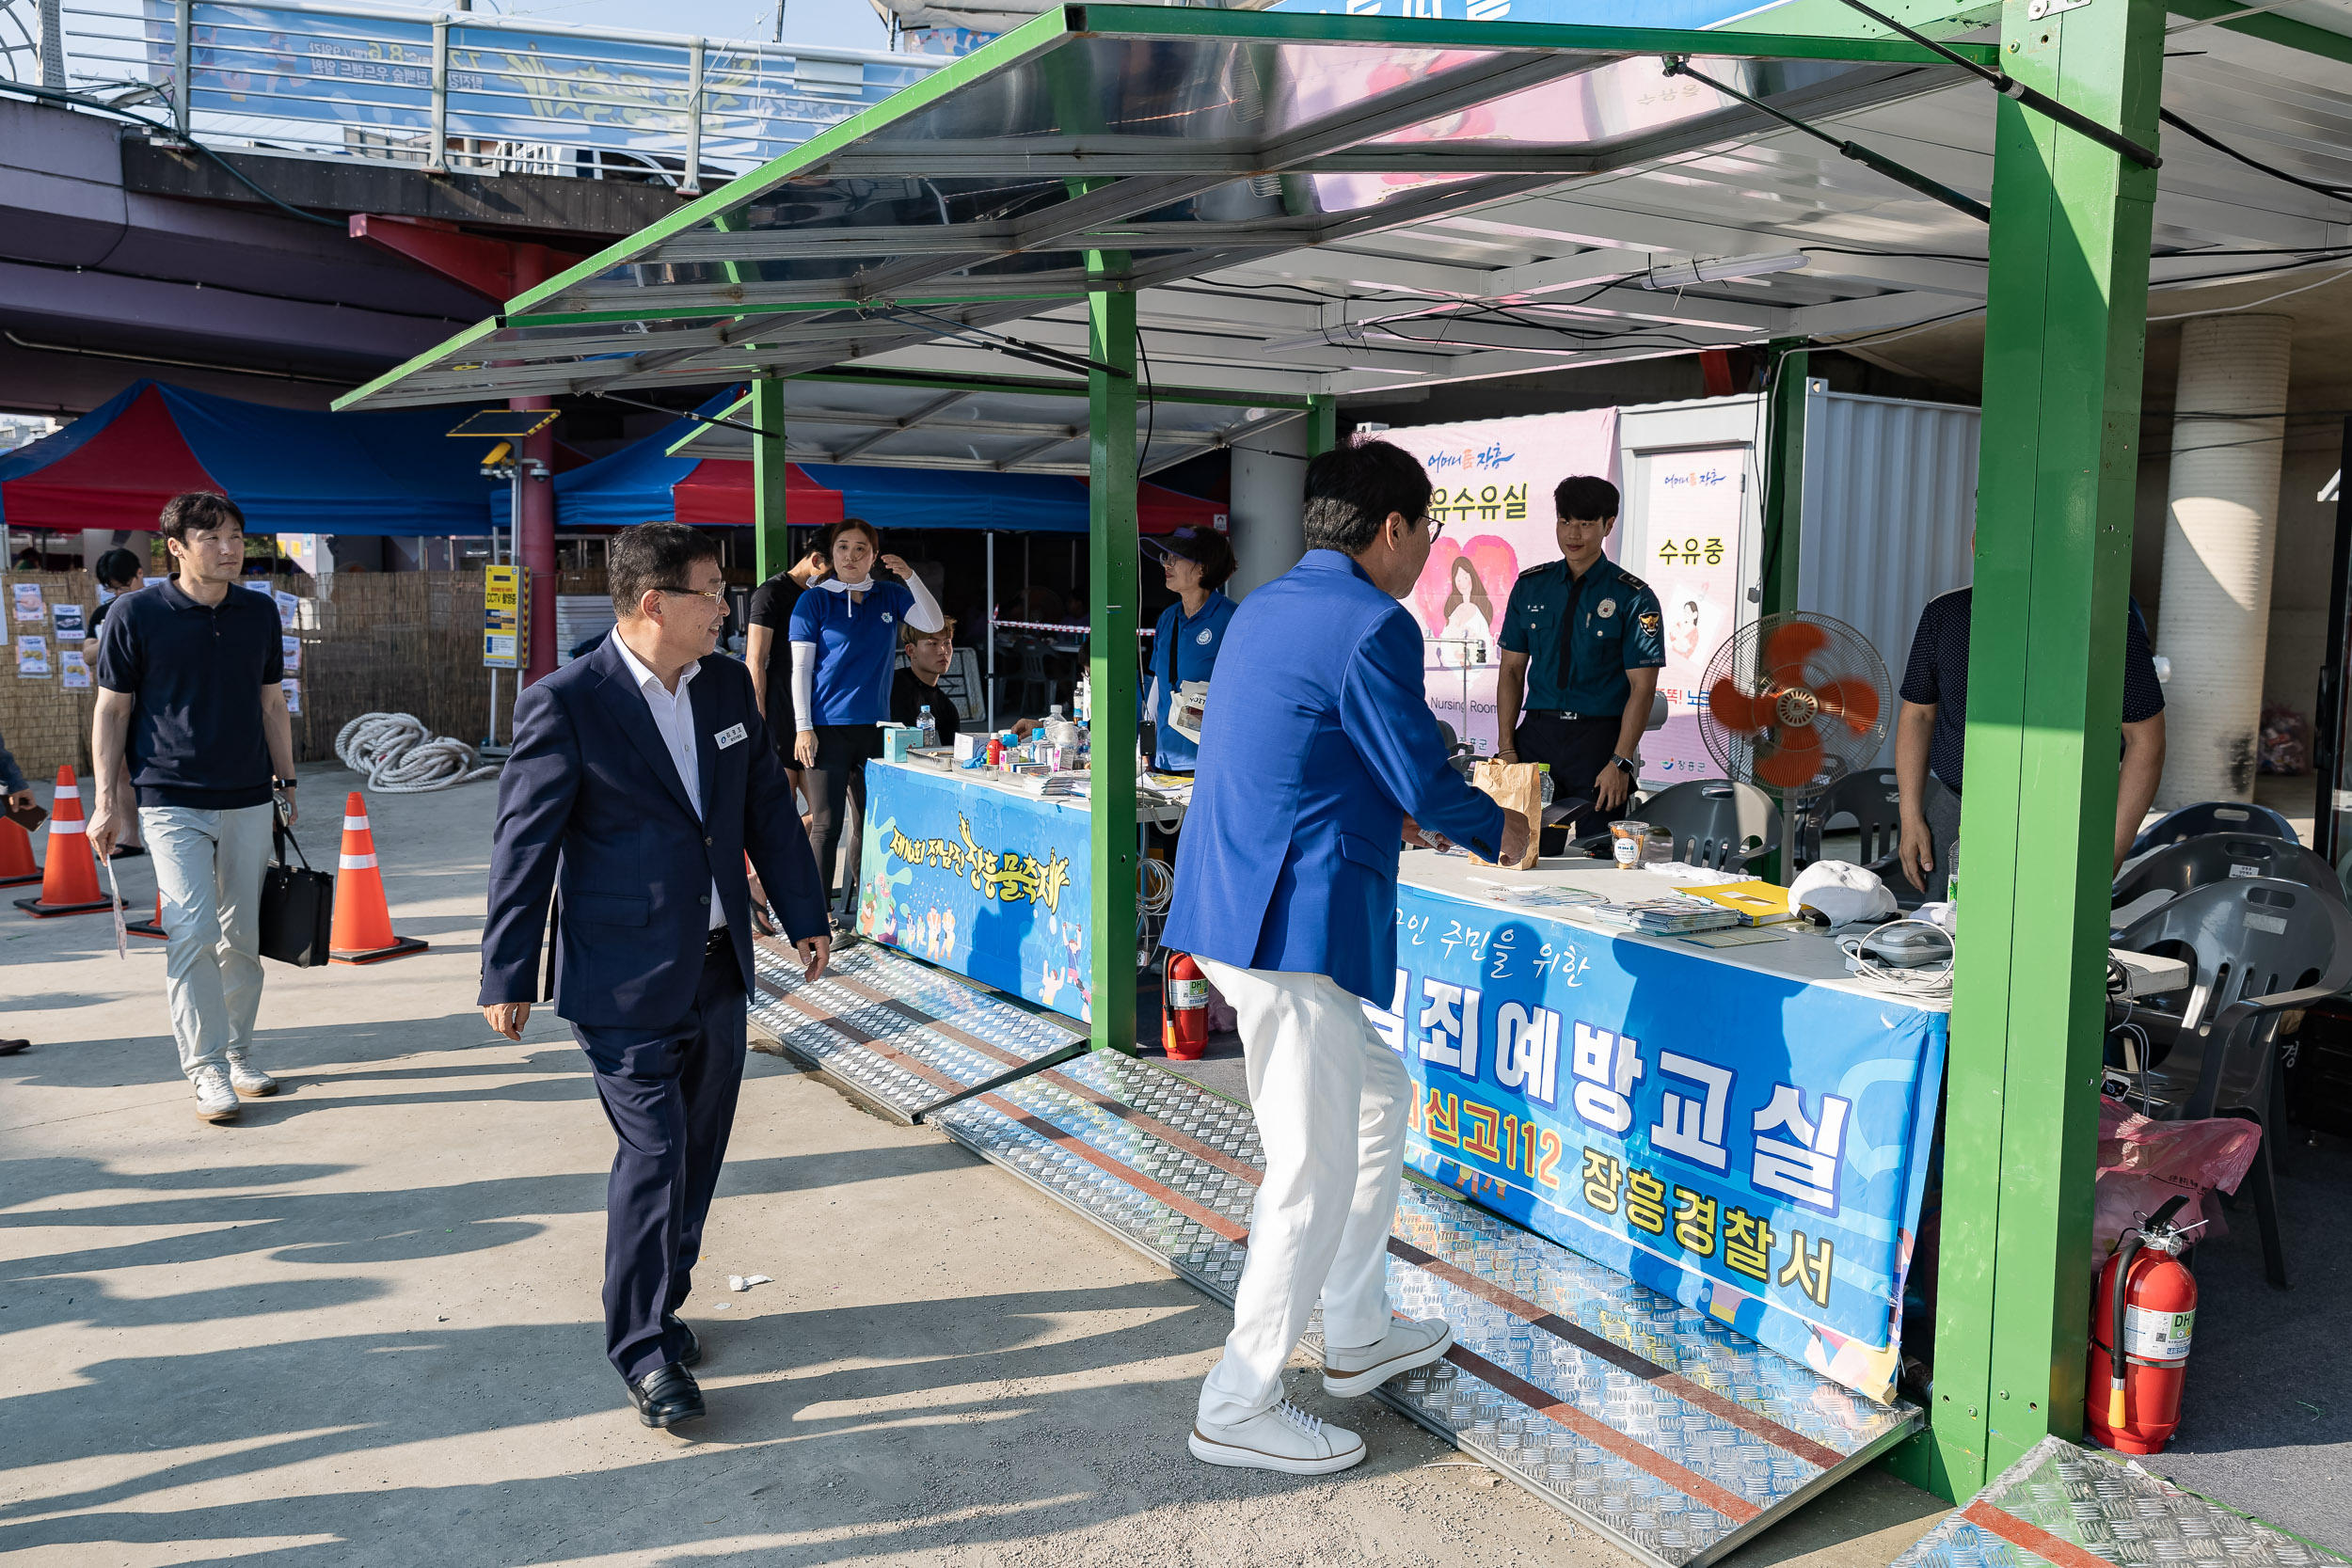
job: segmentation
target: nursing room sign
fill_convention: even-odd
[[[1422,624],[1425,693],[1433,712],[1486,756],[1498,749],[1496,691],[1501,652],[1497,641],[1513,584],[1522,572],[1559,558],[1552,493],[1561,480],[1576,474],[1615,477],[1616,409],[1609,409],[1391,430],[1377,436],[1421,459],[1432,483],[1431,516],[1444,525],[1407,606]],[[1611,537],[1609,554],[1615,556],[1618,539]]]
[[[1668,702],[1666,724],[1643,741],[1643,776],[1670,782],[1722,776],[1699,732],[1698,710],[1705,701],[1703,674],[1714,653],[1739,624],[1742,578],[1740,552],[1745,472],[1749,448],[1734,447],[1642,454],[1633,481],[1640,486],[1642,538],[1623,564],[1649,583],[1659,599],[1664,621],[1665,665],[1660,673],[1659,691]]]

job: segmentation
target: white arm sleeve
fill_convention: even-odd
[[[915,602],[906,615],[907,623],[919,632],[933,632],[942,628],[946,622],[944,611],[918,573],[909,573],[905,582]]]
[[[792,644],[792,690],[797,730],[803,732],[813,730],[814,689],[818,646],[814,642],[795,641]]]

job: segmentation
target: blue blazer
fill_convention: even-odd
[[[704,963],[713,879],[747,986],[754,972],[745,855],[750,854],[787,934],[796,941],[826,933],[824,893],[788,782],[771,749],[746,669],[723,655],[705,657],[689,689],[697,749],[703,808],[698,817],[612,637],[521,692],[515,706],[513,749],[501,774],[483,954],[482,1005],[536,1000],[538,958],[551,893],[559,895],[554,1004],[558,1015],[580,1024],[661,1030],[681,1022],[692,1008]],[[717,737],[739,724],[743,736],[722,748]]]
[[[1418,623],[1342,552],[1313,549],[1288,574],[1253,591],[1232,615],[1211,683],[1191,807],[1182,827],[1166,947],[1247,968],[1326,974],[1349,991],[1385,1006],[1393,995],[1396,890],[1403,816],[1493,859],[1504,826],[1504,811],[1449,768],[1441,733],[1425,699]]]

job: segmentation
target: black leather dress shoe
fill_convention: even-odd
[[[672,1343],[678,1348],[677,1364],[689,1368],[698,1365],[703,1357],[698,1338],[691,1328],[673,1313],[665,1313],[662,1320],[663,1327],[672,1335]]]
[[[627,1387],[644,1426],[660,1429],[706,1416],[706,1408],[701,1390],[690,1372],[676,1362],[665,1364]]]

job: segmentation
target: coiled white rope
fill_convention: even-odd
[[[424,793],[498,775],[498,765],[479,766],[475,748],[453,737],[433,736],[423,721],[406,713],[372,712],[356,717],[340,730],[333,750],[347,768],[367,775],[369,789],[383,793]]]

